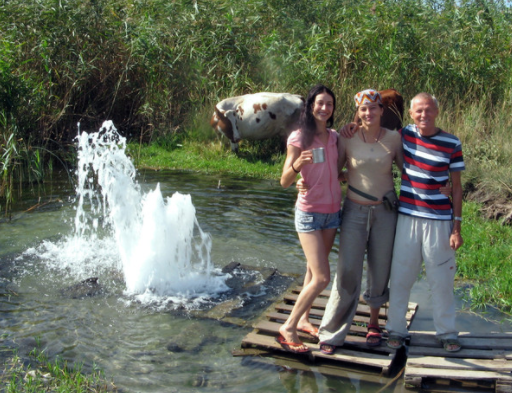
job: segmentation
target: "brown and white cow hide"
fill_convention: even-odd
[[[225,135],[231,142],[231,150],[238,151],[238,143],[241,139],[252,140],[268,139],[278,135],[285,139],[292,131],[298,127],[299,117],[305,100],[299,95],[287,93],[280,93],[261,92],[257,93],[227,98],[217,104],[209,124],[217,131]]]

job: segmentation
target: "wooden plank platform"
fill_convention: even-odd
[[[292,354],[286,351],[275,341],[280,326],[287,318],[302,288],[299,286],[292,289],[277,303],[270,307],[264,317],[256,323],[253,330],[242,341],[242,354],[263,354],[280,358],[293,356],[298,362],[305,361],[304,366],[312,362],[315,366],[328,364],[331,369],[337,367],[341,370],[347,367],[363,370],[376,370],[387,376],[394,376],[397,370],[404,371],[404,383],[406,387],[438,392],[479,392],[512,393],[512,333],[488,333],[484,334],[460,333],[459,338],[463,347],[459,352],[450,353],[445,351],[432,332],[411,331],[405,347],[398,351],[391,350],[385,344],[378,347],[368,347],[365,340],[366,326],[369,321],[369,308],[364,302],[360,302],[349,334],[343,346],[336,349],[334,355],[323,355],[319,349],[318,339],[306,333],[299,332],[300,337],[312,350],[307,354]],[[314,326],[319,326],[331,291],[323,291],[314,302],[310,314],[310,319]],[[418,308],[417,303],[410,303],[407,318],[409,327]],[[384,326],[387,320],[387,304],[380,309],[379,325]]]
[[[435,387],[442,384],[444,391],[450,383],[460,387],[465,385],[472,386],[481,391],[486,387],[488,391],[493,391],[499,393],[512,392],[512,334],[491,333],[486,335],[466,333],[460,333],[459,339],[463,347],[459,352],[449,353],[445,351],[435,337],[435,332],[411,332],[410,344],[404,378],[406,386],[417,388],[424,388],[428,384],[430,390],[435,391]]]
[[[350,332],[343,347],[339,347],[333,355],[326,355],[320,352],[319,348],[318,339],[306,333],[299,332],[300,338],[311,348],[311,352],[307,354],[293,354],[293,356],[304,357],[309,361],[314,362],[318,360],[338,362],[341,366],[352,366],[376,369],[386,375],[392,367],[397,352],[384,345],[377,347],[367,347],[365,338],[367,330],[366,326],[369,321],[369,307],[361,301],[358,307]],[[278,328],[287,319],[301,289],[300,285],[285,295],[282,301],[272,306],[263,318],[254,326],[254,330],[242,340],[241,348],[257,348],[269,351],[280,351],[292,356],[274,340],[279,334]],[[313,304],[310,314],[310,320],[315,326],[319,326],[331,291],[326,290],[319,295]],[[379,320],[381,326],[385,325],[387,318],[387,304],[381,308]],[[408,321],[411,322],[418,304],[409,303]]]

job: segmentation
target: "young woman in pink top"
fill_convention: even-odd
[[[314,300],[327,286],[330,280],[329,256],[340,221],[341,189],[338,178],[338,151],[337,145],[338,135],[336,131],[331,129],[336,102],[334,94],[330,89],[322,85],[318,85],[310,90],[300,119],[300,129],[292,133],[288,140],[287,155],[281,178],[281,185],[286,188],[293,184],[299,172],[308,186],[308,192],[298,194],[295,213],[295,225],[307,262],[307,269],[303,288],[287,320],[279,329],[280,334],[277,340],[285,350],[296,353],[308,352],[309,348],[300,341],[297,330],[307,332],[314,336],[318,336],[318,329],[313,326],[309,320],[309,311]],[[323,148],[325,157],[323,162],[314,163],[312,149]]]

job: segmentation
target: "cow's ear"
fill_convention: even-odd
[[[215,106],[215,111],[216,115],[220,118],[222,118],[223,115],[224,117],[224,110],[218,108],[218,106]]]
[[[224,112],[224,116],[229,119],[234,120],[236,116],[235,111],[233,110],[227,110]]]

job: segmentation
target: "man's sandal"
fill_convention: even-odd
[[[440,339],[441,342],[445,351],[450,352],[456,352],[461,350],[462,346],[459,340],[457,339]]]
[[[390,334],[388,339],[387,342],[387,346],[392,349],[397,349],[401,348],[404,344],[405,340],[405,338],[394,334]]]
[[[322,342],[321,344],[320,342],[320,349],[321,353],[328,355],[333,355],[336,349],[336,346]]]

